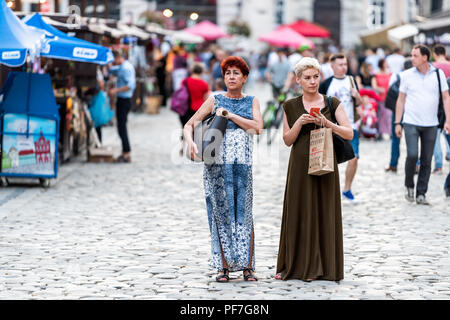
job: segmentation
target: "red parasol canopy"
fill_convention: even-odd
[[[259,37],[259,41],[267,42],[272,45],[276,46],[285,47],[289,47],[298,48],[303,45],[307,45],[312,48],[314,48],[314,43],[310,40],[286,26],[281,26],[279,28],[264,36]]]
[[[216,40],[216,39],[228,36],[227,33],[215,24],[207,20],[205,20],[191,27],[181,30],[195,35],[201,36],[206,40]]]
[[[329,38],[330,36],[330,32],[322,26],[302,20],[297,20],[299,21],[286,25],[298,33],[306,37],[310,37]]]

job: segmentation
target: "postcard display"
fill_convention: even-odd
[[[1,141],[1,161],[0,176],[40,178],[56,178],[58,169],[59,114],[50,79],[47,74],[36,74],[20,72],[11,72],[0,93]]]

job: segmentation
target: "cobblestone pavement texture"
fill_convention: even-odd
[[[351,204],[343,201],[343,220],[345,277],[340,283],[325,281],[304,282],[299,280],[279,281],[273,279],[276,263],[289,149],[282,144],[280,135],[269,148],[263,136],[254,149],[254,210],[257,283],[244,282],[242,273],[232,273],[230,283],[215,283],[216,271],[209,268],[210,240],[203,189],[201,164],[193,164],[179,156],[180,125],[176,115],[164,108],[159,115],[130,114],[129,129],[134,158],[131,164],[88,163],[79,158],[61,166],[58,177],[47,190],[29,183],[14,184],[0,189],[0,299],[315,299],[450,299],[450,202],[444,198],[443,186],[445,175],[432,175],[427,196],[432,206],[422,206],[405,202],[403,185],[405,145],[403,140],[398,174],[385,173],[384,168],[389,159],[390,141],[361,140],[359,169],[352,188],[359,203]],[[117,155],[120,151],[120,142],[115,127],[108,127],[104,129],[105,144],[113,147]],[[256,85],[248,93],[257,93],[263,108],[270,93],[268,86]],[[346,164],[339,166],[342,186]],[[448,172],[450,165],[447,161],[443,172]]]

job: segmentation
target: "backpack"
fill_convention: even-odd
[[[184,116],[187,112],[190,106],[190,100],[189,91],[187,87],[187,78],[182,85],[173,93],[171,101],[171,110],[177,113],[181,116]]]
[[[438,123],[438,128],[442,130],[444,128],[445,120],[446,122],[446,117],[443,104],[443,100],[442,95],[440,78],[439,73],[440,68],[436,68],[436,72],[439,86],[439,93],[440,97],[439,98],[438,115],[438,119],[439,125]],[[450,77],[446,79],[448,86],[450,83]]]
[[[401,75],[397,74],[397,79],[388,89],[385,101],[385,107],[389,109],[393,112],[395,113],[396,103],[398,98],[400,85],[400,76]]]

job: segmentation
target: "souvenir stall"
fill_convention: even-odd
[[[8,183],[8,178],[14,177],[27,178],[38,178],[42,186],[47,187],[51,184],[49,179],[57,177],[58,167],[59,114],[49,74],[41,74],[21,72],[10,72],[0,94],[2,102],[0,103],[1,141],[0,140],[2,153],[0,175],[4,179],[3,183]]]
[[[90,132],[93,126],[88,110],[88,105],[93,96],[91,89],[97,87],[97,66],[112,63],[113,57],[110,49],[100,45],[70,36],[45,22],[43,17],[38,13],[22,18],[27,25],[46,31],[46,42],[41,54],[44,60],[44,67],[51,74],[55,90],[57,102],[61,105],[60,112],[61,121],[60,136],[61,161],[68,161],[72,155],[78,155],[83,150],[88,150]]]
[[[18,177],[23,178],[38,178],[43,186],[49,187],[51,178],[56,178],[58,169],[58,148],[59,114],[49,76],[47,75],[14,71],[9,73],[0,92],[0,177],[3,185],[8,183],[8,178]],[[27,26],[15,16],[2,0],[0,6],[0,63],[12,67],[18,67],[23,66],[33,58],[38,57],[44,40],[44,32]]]

